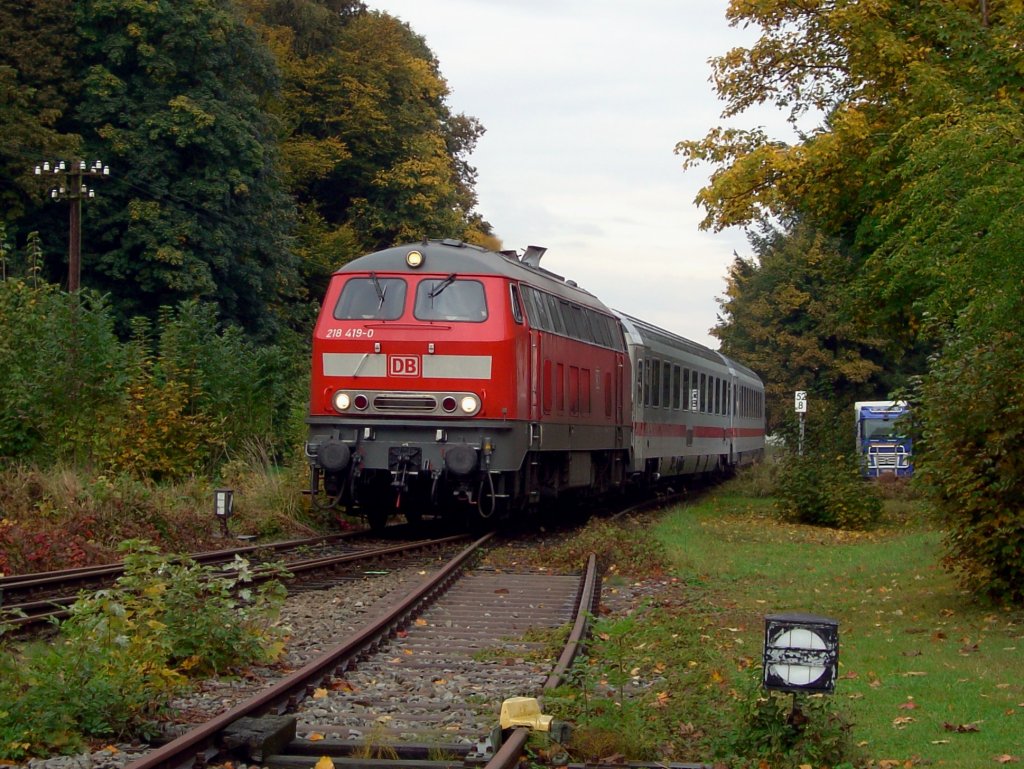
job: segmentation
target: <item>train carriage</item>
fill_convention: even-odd
[[[719,353],[634,317],[618,313],[626,333],[630,360],[634,375],[633,411],[634,439],[630,472],[647,480],[686,475],[723,472],[761,457],[764,444],[763,389],[758,377],[749,369]]]

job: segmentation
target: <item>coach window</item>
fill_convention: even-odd
[[[682,408],[685,412],[689,410],[690,374],[690,370],[687,368],[683,368],[682,373]]]
[[[371,273],[370,278],[353,277],[346,282],[334,310],[334,318],[340,320],[374,319],[379,320],[397,320],[403,313],[406,295],[406,283],[404,279],[378,277]]]
[[[700,375],[700,413],[707,413],[707,375],[703,371]]]
[[[671,391],[671,383],[672,365],[666,360],[663,365],[662,380],[662,405],[667,409],[671,407],[672,400]]]
[[[678,410],[682,407],[682,402],[681,367],[678,365],[673,365],[673,381],[672,385],[673,393],[673,408]]]
[[[518,287],[514,284],[510,284],[510,298],[512,315],[515,323],[520,325],[523,324],[523,316]]]
[[[414,314],[417,319],[427,320],[481,322],[487,319],[487,308],[483,285],[479,280],[459,280],[454,274],[442,279],[422,279],[417,287]]]
[[[652,406],[657,407],[660,403],[660,389],[661,367],[661,361],[655,358],[652,363],[650,382],[651,396],[650,400]]]

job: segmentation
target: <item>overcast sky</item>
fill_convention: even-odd
[[[721,107],[710,82],[709,58],[753,41],[754,31],[730,28],[725,19],[726,0],[367,0],[367,5],[399,17],[426,39],[450,88],[449,107],[479,119],[486,130],[469,162],[477,168],[478,209],[507,248],[547,247],[542,266],[575,281],[613,307],[716,349],[719,343],[707,333],[714,326],[732,253],[750,254],[742,231],[704,232],[697,227],[704,214],[692,201],[711,171],[706,165],[684,172],[673,148],[680,139],[702,138],[709,128],[722,124]],[[767,123],[763,114],[731,121],[746,127]],[[783,126],[783,121],[768,113],[768,122]]]

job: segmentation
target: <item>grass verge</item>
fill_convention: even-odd
[[[597,547],[606,538],[621,552],[637,539],[645,553],[662,552],[663,564],[646,563],[643,573],[631,572],[628,559],[616,559],[620,572],[607,575],[603,595],[610,614],[600,618],[587,656],[576,664],[571,682],[545,699],[548,712],[579,725],[570,750],[575,759],[714,761],[729,767],[944,767],[962,769],[1024,761],[1024,615],[1018,610],[991,606],[962,591],[940,565],[942,534],[918,504],[901,498],[887,500],[885,524],[871,532],[842,531],[785,523],[776,517],[772,498],[746,496],[728,485],[698,503],[674,508],[654,522],[613,532],[598,523]],[[759,682],[765,614],[800,610],[835,618],[840,624],[840,674],[835,694],[813,704],[825,724],[802,744],[768,756],[737,752],[753,728],[765,730],[763,745],[779,736],[769,734],[777,704],[763,702]]]

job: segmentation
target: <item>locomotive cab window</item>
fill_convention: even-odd
[[[369,277],[353,277],[346,282],[334,310],[334,318],[338,320],[355,320],[362,319],[395,320],[401,316],[405,307],[406,285],[404,279],[378,277],[373,274]]]
[[[482,322],[487,319],[487,307],[483,284],[479,281],[459,279],[453,274],[445,278],[431,278],[422,280],[417,286],[414,313],[415,317],[420,320]]]
[[[523,325],[523,316],[518,287],[514,284],[510,284],[510,299],[513,318],[516,324]]]

